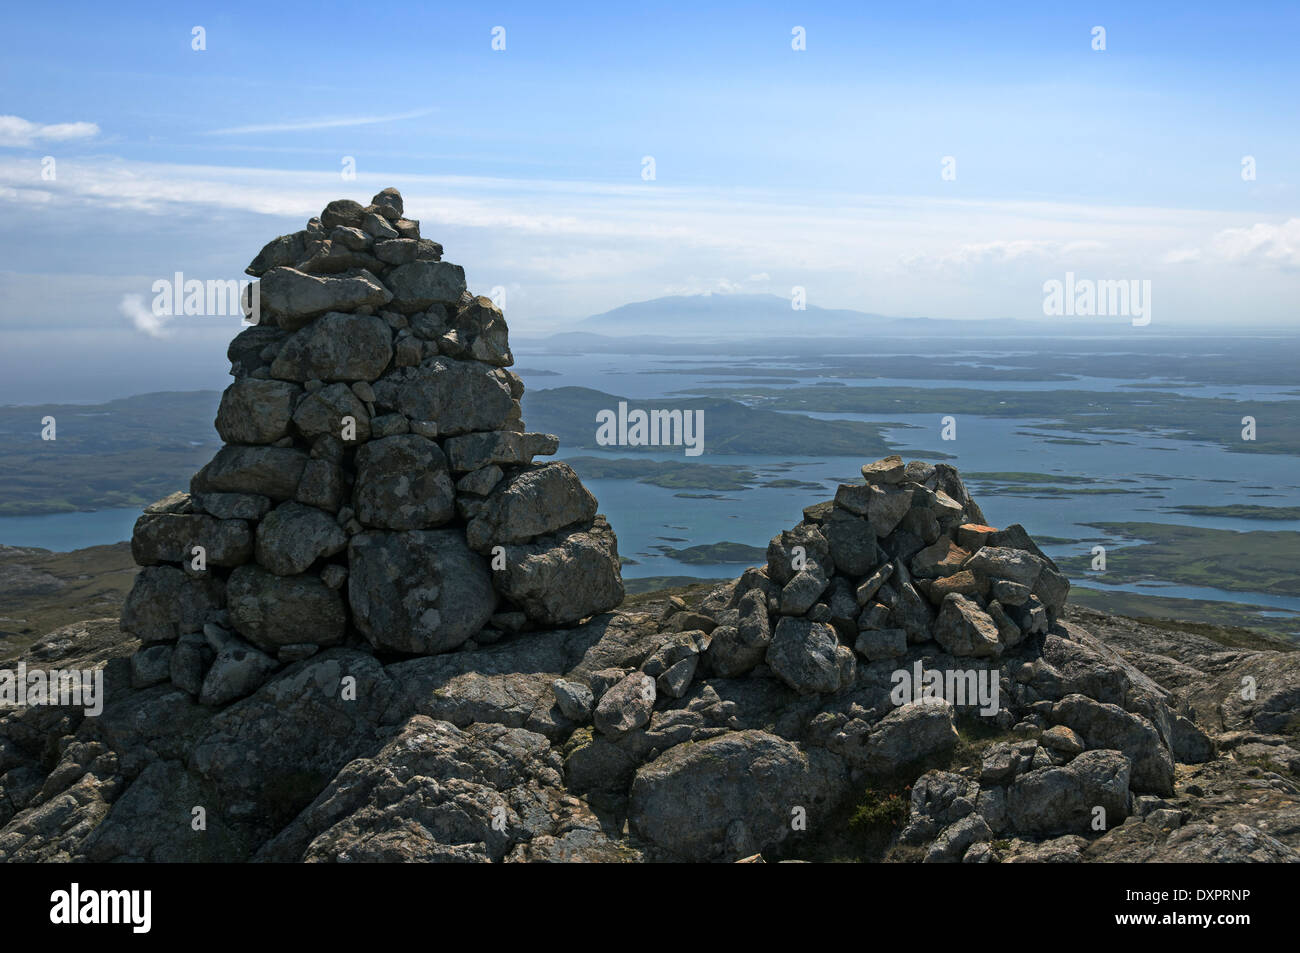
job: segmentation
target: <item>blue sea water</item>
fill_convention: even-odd
[[[997,526],[1019,521],[1034,535],[1082,540],[1076,544],[1047,548],[1054,557],[1088,552],[1096,542],[1113,545],[1121,542],[1088,523],[1137,521],[1179,523],[1234,530],[1300,530],[1300,521],[1264,521],[1183,515],[1173,511],[1174,505],[1300,505],[1300,470],[1292,456],[1232,453],[1219,446],[1166,437],[1118,433],[1104,438],[1042,428],[1045,421],[972,416],[955,407],[957,440],[942,440],[940,415],[810,413],[814,417],[891,423],[883,435],[909,458],[943,452],[965,473],[1023,471],[1096,479],[1086,487],[1122,488],[1123,494],[1054,496],[997,492],[998,482],[967,481],[989,521]],[[728,577],[738,574],[744,564],[686,564],[657,552],[654,546],[684,547],[726,541],[764,547],[773,535],[799,521],[804,506],[832,497],[837,483],[855,479],[865,458],[719,455],[708,452],[689,459],[679,451],[648,453],[617,448],[600,451],[563,447],[558,457],[587,456],[627,457],[632,453],[652,459],[745,466],[758,471],[761,481],[789,479],[818,484],[818,489],[757,486],[737,491],[679,491],[621,479],[586,480],[618,534],[620,553],[636,562],[623,570],[628,578],[665,575]],[[723,354],[697,355],[688,362],[662,355],[620,354],[556,355],[523,342],[514,348],[519,366],[555,372],[524,381],[532,389],[579,385],[642,401],[707,387],[740,385],[743,380],[706,372],[719,366],[742,367],[764,378],[762,361]],[[0,519],[0,543],[63,550],[127,540],[139,510],[129,509]],[[1069,382],[928,382],[929,386],[1030,390],[1081,389],[1118,392],[1136,381],[1091,377]],[[1300,609],[1300,599],[1187,587],[1154,588],[1144,583],[1133,590],[1154,594],[1248,602],[1281,610]],[[1182,383],[1169,389],[1198,396],[1277,398],[1285,388],[1207,387]],[[841,380],[845,384],[927,386],[927,381]],[[807,377],[787,379],[786,387],[828,382],[810,369]],[[1052,442],[1078,436],[1089,445]],[[682,493],[709,493],[712,498],[692,498]],[[1100,585],[1095,578],[1079,578],[1084,585]]]
[[[964,472],[1033,472],[1094,479],[1080,488],[1112,488],[1123,493],[1060,495],[997,492],[1006,482],[969,480],[969,487],[993,525],[1020,522],[1034,535],[1076,539],[1081,543],[1047,548],[1054,557],[1089,552],[1097,542],[1113,547],[1127,541],[1087,524],[1110,522],[1180,523],[1225,530],[1300,530],[1300,522],[1181,515],[1172,508],[1181,505],[1300,505],[1300,470],[1288,455],[1232,453],[1218,445],[1144,434],[1118,433],[1104,437],[1043,428],[1050,422],[965,415],[959,406],[950,411],[958,419],[957,440],[942,440],[940,415],[807,413],[818,418],[894,423],[882,432],[909,459],[941,452]],[[618,534],[621,555],[637,561],[623,570],[628,578],[665,575],[727,577],[736,575],[744,564],[686,564],[658,553],[653,546],[683,547],[725,541],[764,547],[773,535],[800,520],[804,506],[832,497],[837,483],[855,479],[865,458],[720,455],[708,453],[707,440],[704,454],[689,462],[746,466],[760,471],[760,482],[780,478],[821,484],[821,489],[755,487],[741,491],[716,491],[716,498],[692,498],[680,494],[715,491],[679,491],[621,479],[586,480]],[[694,371],[688,363],[660,356],[599,354],[577,357],[537,352],[519,358],[526,366],[556,371],[560,376],[539,378],[535,387],[583,386],[643,401],[707,387],[743,387],[742,381]],[[842,383],[1031,390],[1081,389],[1117,392],[1138,381],[1093,377],[1069,382],[1028,382],[868,381],[844,379]],[[1235,601],[1300,611],[1300,599],[1197,587],[1167,586],[1157,590],[1145,582],[1132,590],[1174,597]],[[1279,399],[1286,388],[1201,386],[1184,383],[1167,389],[1194,396]],[[723,355],[696,356],[699,367],[744,366],[763,379],[763,368],[753,359]],[[634,451],[562,448],[559,456],[627,457]],[[687,461],[682,452],[636,452],[638,458]],[[828,382],[812,374],[787,381],[785,387]],[[1097,577],[1081,576],[1075,582],[1100,587]],[[1088,441],[1087,446],[1053,442],[1074,437]],[[764,468],[791,462],[796,465],[763,472]]]
[[[77,512],[30,516],[19,516],[0,518],[0,543],[11,546],[45,548],[59,553],[86,547],[113,543],[129,539],[135,521],[141,512],[138,507],[108,509],[90,512]]]

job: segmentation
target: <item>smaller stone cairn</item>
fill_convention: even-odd
[[[1029,637],[1047,633],[1060,617],[1070,588],[1068,580],[1017,523],[1001,530],[990,527],[954,467],[888,457],[862,467],[864,483],[840,485],[834,499],[805,508],[803,522],[771,539],[765,568],[748,570],[737,583],[729,610],[718,617],[706,655],[713,673],[737,678],[764,662],[773,674],[801,693],[834,693],[853,686],[857,656],[869,662],[906,657],[910,647],[930,642],[949,656],[997,659]]]
[[[513,363],[504,316],[488,298],[467,294],[463,268],[442,260],[442,246],[420,236],[418,222],[404,218],[402,196],[390,187],[365,206],[350,200],[332,201],[305,229],[269,242],[246,269],[258,282],[261,322],[237,334],[227,349],[234,381],[223,394],[215,424],[225,445],[183,491],[147,507],[133,529],[132,556],[143,567],[124,606],[121,628],[144,644],[131,665],[136,687],[168,681],[217,706],[248,695],[280,668],[335,645],[364,646],[391,657],[434,654],[499,640],[504,634],[567,625],[620,605],[624,595],[615,536],[575,472],[564,462],[533,463],[559,448],[554,435],[526,432],[521,417],[522,380],[507,368]]]

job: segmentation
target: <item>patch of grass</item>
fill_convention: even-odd
[[[1280,775],[1284,777],[1300,780],[1300,773],[1291,769],[1289,765],[1263,756],[1236,757],[1238,763],[1262,772],[1268,772]]]
[[[117,617],[138,570],[131,556],[129,543],[123,542],[60,553],[34,548],[0,547],[0,659],[16,657],[37,639],[62,626],[88,619]]]
[[[0,406],[0,516],[33,515],[143,506],[188,485],[191,475],[209,460],[221,443],[212,426],[220,395],[214,391],[145,394],[97,405]],[[48,415],[57,419],[56,440],[41,440],[42,418]]]
[[[1009,471],[981,472],[977,471],[962,474],[965,481],[1036,484],[1087,484],[1099,482],[1093,478],[1029,472]]]
[[[602,458],[586,456],[575,456],[563,460],[575,469],[584,480],[601,479],[626,479],[670,489],[687,489],[735,491],[748,489],[758,478],[749,468],[729,465],[622,458]]]
[[[1290,506],[1271,506],[1239,504],[1213,506],[1209,505],[1179,505],[1168,508],[1173,512],[1189,515],[1235,518],[1258,520],[1300,520],[1300,507]]]
[[[982,764],[984,752],[994,744],[1007,741],[1018,742],[1024,738],[997,726],[987,719],[969,715],[959,715],[956,721],[958,740],[947,761],[946,770],[954,771],[969,767],[978,767]]]
[[[1264,650],[1293,651],[1300,647],[1294,633],[1300,629],[1300,617],[1293,615],[1267,615],[1262,613],[1276,611],[1262,607],[1232,602],[1165,597],[1117,590],[1094,589],[1075,585],[1069,595],[1070,605],[1133,619],[1152,626],[1195,633],[1229,647]]]
[[[910,814],[910,785],[868,787],[853,810],[848,822],[849,833],[856,847],[865,855],[871,856],[878,855],[886,849],[905,825]]]
[[[678,576],[656,576],[624,580],[626,597],[623,605],[632,606],[660,600],[676,595],[682,598],[689,604],[696,603],[716,587],[730,580],[724,579],[701,579],[696,577]]]
[[[898,829],[910,814],[910,805],[906,796],[910,794],[910,788],[905,788],[901,791],[883,791],[868,787],[850,819],[850,827],[860,832],[876,830],[882,828],[893,830]]]
[[[1255,630],[1191,622],[1183,620],[1145,619],[1138,620],[1144,624],[1163,629],[1186,632],[1202,636],[1230,648],[1287,652],[1297,651],[1300,647],[1295,644],[1268,633]]]
[[[699,564],[732,563],[748,565],[758,565],[766,563],[766,547],[759,547],[733,542],[723,542],[698,545],[680,549],[669,547],[659,547],[664,555],[687,564]]]
[[[857,458],[877,458],[892,452],[881,433],[883,425],[855,421],[822,419],[750,406],[741,394],[739,401],[709,396],[660,398],[653,401],[655,410],[703,410],[709,423],[706,433],[708,455],[726,455],[849,456]],[[524,416],[540,431],[557,434],[563,447],[598,449],[593,421],[599,411],[617,407],[620,401],[628,401],[630,409],[644,409],[650,402],[629,399],[587,388],[570,386],[527,391],[523,398]],[[645,447],[648,453],[661,448]],[[840,390],[821,388],[823,392]]]
[[[1246,532],[1162,523],[1136,522],[1101,522],[1084,524],[1135,542],[1130,545],[1108,547],[1106,572],[1097,574],[1098,581],[1128,583],[1146,580],[1158,580],[1187,585],[1284,595],[1300,595],[1300,580],[1293,569],[1300,561],[1300,532],[1258,530]],[[1064,572],[1080,574],[1090,571],[1092,556],[1082,555],[1058,560]]]

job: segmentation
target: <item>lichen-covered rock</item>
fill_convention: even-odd
[[[985,545],[968,560],[964,568],[995,579],[1007,580],[1033,588],[1044,566],[1043,561],[1032,553],[1019,549]]]
[[[636,834],[680,859],[690,861],[732,860],[780,847],[792,836],[791,812],[800,807],[807,813],[809,828],[816,829],[817,822],[843,794],[848,776],[838,759],[821,749],[804,750],[787,740],[757,729],[727,733],[697,744],[677,746],[638,770],[630,792],[629,821]]]
[[[288,433],[295,406],[302,393],[302,388],[293,382],[246,377],[238,379],[224,391],[214,426],[224,442],[235,444],[271,444],[285,437]]]
[[[256,533],[256,558],[258,564],[277,575],[286,576],[303,573],[319,559],[341,553],[349,539],[332,516],[322,510],[291,501],[281,504],[259,523]]]
[[[366,406],[347,384],[339,382],[327,386],[308,394],[298,405],[293,414],[292,422],[298,433],[309,441],[327,434],[346,443],[363,443],[371,438],[370,421]]]
[[[262,312],[275,318],[281,328],[293,331],[306,326],[314,317],[330,312],[346,312],[360,307],[385,305],[393,296],[374,275],[364,270],[337,276],[321,276],[311,275],[290,267],[276,266],[265,272],[256,286]]]
[[[460,266],[440,261],[416,261],[393,269],[386,277],[386,282],[392,293],[391,307],[396,311],[407,314],[426,310],[432,305],[458,304],[466,289],[464,269]]]
[[[553,454],[558,447],[558,439],[552,435],[509,431],[490,431],[450,437],[443,444],[451,469],[456,472],[463,473],[494,465],[505,466],[531,464],[533,456]]]
[[[834,629],[827,625],[793,617],[783,617],[778,624],[766,652],[766,662],[775,674],[795,691],[802,693],[834,693],[842,687],[840,665],[837,653],[839,645]]]
[[[275,861],[416,862],[571,861],[625,861],[637,858],[637,853],[611,841],[587,806],[564,792],[561,761],[542,735],[519,728],[482,724],[462,728],[416,714],[373,757],[349,764],[285,830],[263,849],[258,859]]]
[[[645,725],[649,720],[654,707],[657,695],[655,679],[642,672],[633,672],[605,691],[597,703],[593,715],[594,726],[603,733],[616,737]]]
[[[779,607],[782,615],[791,616],[802,616],[820,600],[830,581],[819,565],[813,568],[801,570],[795,573],[782,589]]]
[[[466,526],[466,535],[470,546],[480,552],[489,552],[492,547],[520,543],[577,524],[589,524],[596,514],[597,502],[568,464],[557,462],[520,470],[496,486],[486,499],[478,513]]]
[[[395,685],[375,658],[362,653],[336,647],[278,672],[250,696],[221,709],[206,722],[189,746],[187,762],[193,777],[208,789],[215,802],[230,805],[225,814],[239,824],[252,844],[227,847],[233,859],[245,859],[235,851],[259,848],[291,822],[347,763],[375,751],[401,713],[393,708],[397,700]],[[188,824],[177,825],[176,837],[193,837]],[[182,803],[178,815],[187,818],[194,802]]]
[[[218,652],[202,684],[199,700],[203,705],[220,706],[251,694],[270,676],[277,666],[274,659],[249,645],[231,645]]]
[[[371,381],[383,373],[393,356],[392,332],[383,320],[372,315],[347,314],[334,311],[326,314],[291,336],[282,345],[270,368],[271,377],[289,381]]]
[[[819,527],[804,523],[791,530],[781,532],[769,542],[766,554],[768,576],[777,586],[784,587],[799,571],[819,569],[828,576],[834,567],[826,538]]]
[[[963,595],[952,593],[946,596],[933,628],[934,639],[950,654],[958,656],[987,657],[999,654],[1002,650],[997,626],[989,615],[973,600]]]
[[[343,640],[347,620],[346,611],[340,596],[314,575],[278,576],[256,565],[246,564],[233,571],[227,585],[227,601],[231,620],[237,631],[253,645],[271,653],[283,645],[311,642],[321,645],[335,645]]]
[[[132,556],[138,564],[146,566],[164,563],[179,563],[192,564],[196,557],[195,546],[201,549],[202,561],[211,566],[232,567],[246,562],[252,554],[252,534],[247,521],[238,519],[224,520],[201,514],[144,513],[137,521],[133,530],[131,544]]]
[[[533,621],[548,625],[563,625],[614,608],[622,602],[624,595],[615,534],[603,517],[597,516],[588,527],[539,537],[530,542],[504,546],[500,557],[505,568],[493,570],[493,582],[500,593],[523,610]]]
[[[341,465],[327,459],[313,458],[308,461],[304,468],[295,496],[297,502],[336,514],[340,509],[351,488],[351,478]]]
[[[739,600],[737,625],[716,627],[705,655],[714,673],[723,678],[736,677],[747,673],[764,660],[771,638],[771,631],[765,595],[760,588],[748,590]]]
[[[483,628],[496,610],[497,601],[486,559],[468,549],[460,533],[454,530],[394,532],[364,532],[353,537],[349,545],[348,591],[353,623],[376,648],[400,653],[432,654],[456,648]]]
[[[209,573],[191,576],[172,566],[157,566],[144,568],[137,576],[124,602],[121,617],[121,630],[147,644],[175,641],[183,632],[198,631],[225,603],[225,586],[222,580]]]
[[[936,754],[951,750],[957,743],[958,737],[953,721],[953,708],[945,702],[912,702],[890,712],[872,728],[860,750],[840,749],[851,762],[874,774],[889,775],[906,765],[916,763]]]
[[[308,458],[307,452],[291,447],[229,445],[222,448],[214,457],[192,480],[191,491],[195,496],[216,492],[260,495],[277,501],[293,499]]]
[[[1118,705],[1102,703],[1081,694],[1070,694],[1052,706],[1051,717],[1058,725],[1074,730],[1087,747],[1120,750],[1131,762],[1130,783],[1134,789],[1162,795],[1172,795],[1174,787],[1174,764],[1166,743],[1151,722],[1139,715],[1126,711]]]
[[[210,492],[192,496],[194,509],[223,520],[260,520],[271,508],[272,502],[268,497],[257,494]]]
[[[1119,751],[1096,750],[1082,753],[1065,766],[1041,768],[1020,776],[1009,788],[1007,794],[1007,816],[1011,829],[1028,835],[1077,834],[1085,835],[1091,831],[1098,807],[1104,812],[1104,822],[1108,827],[1120,823],[1128,814],[1130,763]]]
[[[373,383],[377,405],[397,411],[414,420],[427,420],[437,423],[439,434],[449,436],[477,431],[500,431],[517,416],[517,405],[503,372],[475,361],[457,360],[440,356],[425,361],[417,366],[397,368]]]
[[[287,235],[282,235],[268,242],[244,271],[254,277],[261,277],[273,267],[290,266],[303,259],[305,252],[305,240],[307,234],[304,230]]]
[[[357,517],[364,526],[386,529],[402,530],[432,528],[448,522],[455,514],[455,493],[441,448],[432,440],[413,434],[402,434],[369,442],[356,451],[356,477],[353,499]]]
[[[839,571],[852,576],[864,576],[870,574],[882,561],[877,544],[877,536],[868,520],[860,517],[853,517],[842,513],[825,522],[823,529],[834,565]]]
[[[467,347],[470,355],[475,359],[491,365],[505,367],[513,364],[513,356],[510,350],[506,325],[500,310],[488,298],[480,296],[472,299],[457,311],[452,323],[453,328]]]
[[[579,724],[590,720],[594,703],[593,693],[587,685],[562,679],[557,679],[552,683],[557,704],[564,716]]]

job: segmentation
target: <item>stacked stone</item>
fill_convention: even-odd
[[[789,686],[803,693],[833,693],[853,685],[858,655],[870,662],[907,656],[910,646],[932,642],[952,657],[995,658],[1054,625],[1065,605],[1070,583],[1018,523],[1001,530],[989,526],[953,467],[915,461],[906,465],[897,455],[863,466],[864,483],[840,485],[834,500],[806,507],[804,521],[770,541],[766,568],[747,570],[736,588],[736,605],[718,618],[706,655],[713,673],[727,677],[743,675],[762,663]]]
[[[225,446],[194,476],[189,490],[149,506],[135,526],[131,551],[142,569],[123,609],[122,628],[145,645],[132,663],[136,685],[170,681],[209,704],[223,704],[250,693],[279,667],[335,645],[367,643],[380,653],[426,655],[498,640],[505,634],[568,624],[619,605],[623,597],[616,539],[593,498],[568,464],[532,462],[558,449],[554,435],[526,432],[519,409],[524,383],[513,371],[506,321],[490,299],[468,295],[463,268],[442,260],[442,246],[421,236],[396,189],[384,189],[366,206],[347,200],[331,202],[305,229],[269,242],[246,270],[257,282],[261,321],[234,337],[227,352],[235,380],[223,394],[215,423]]]

